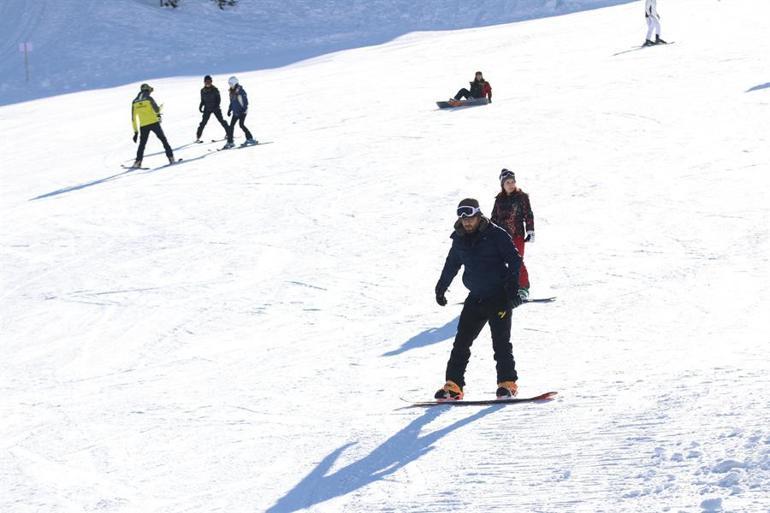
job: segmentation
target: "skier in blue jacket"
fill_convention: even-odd
[[[246,137],[246,141],[240,146],[256,145],[257,141],[253,138],[251,133],[245,125],[245,120],[248,110],[248,97],[245,91],[239,83],[237,77],[231,76],[228,81],[230,86],[229,93],[230,102],[227,115],[231,116],[227,138],[227,142],[223,149],[228,149],[234,147],[233,139],[234,133],[234,128],[237,122],[243,131]]]

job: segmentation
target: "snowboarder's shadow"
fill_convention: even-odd
[[[356,443],[348,443],[331,452],[300,482],[274,505],[266,513],[291,513],[352,492],[369,484],[385,478],[394,473],[433,449],[436,442],[449,433],[503,408],[499,405],[494,405],[421,437],[422,428],[448,410],[448,407],[436,407],[427,409],[423,414],[364,457],[328,475],[329,470],[344,451]]]
[[[770,88],[770,82],[769,82],[767,83],[766,83],[754,86],[747,90],[746,92],[750,92],[768,88]]]
[[[398,355],[410,350],[438,343],[453,337],[456,333],[459,320],[459,316],[439,328],[430,328],[416,335],[403,343],[400,348],[384,353],[383,357]]]

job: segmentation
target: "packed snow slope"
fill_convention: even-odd
[[[127,172],[119,166],[133,159],[128,109],[138,84],[0,107],[0,282],[0,511],[17,513],[344,512],[770,512],[770,415],[768,361],[770,294],[770,129],[770,4],[764,0],[721,1],[681,0],[660,5],[665,36],[676,44],[613,55],[641,43],[645,28],[640,3],[491,27],[406,35],[383,45],[334,53],[279,69],[238,73],[252,100],[248,123],[257,138],[274,144],[225,152],[210,151],[216,144],[190,145],[198,120],[199,77],[153,80],[155,98],[165,105],[163,127],[183,164],[164,168],[158,140],[150,139],[145,170]],[[465,196],[477,197],[488,214],[502,166],[512,168],[534,204],[537,239],[525,252],[535,295],[559,295],[556,303],[523,306],[514,312],[513,339],[522,397],[556,389],[557,401],[508,407],[405,409],[399,397],[426,400],[441,384],[465,290],[457,278],[445,309],[435,305],[433,290],[449,246],[455,206]],[[467,375],[467,398],[490,398],[496,386],[488,329],[477,340]],[[434,105],[465,85],[480,68],[495,88],[491,106],[440,112]],[[223,135],[213,121],[204,134],[206,141]]]
[[[0,4],[0,105],[74,91],[121,85],[135,81],[175,75],[199,75],[261,69],[283,65],[332,51],[381,43],[412,31],[467,28],[564,13],[629,2],[625,0],[478,0],[471,3],[460,0],[239,0],[237,7],[220,10],[212,0],[180,0],[178,9],[161,8],[157,0],[4,0]],[[19,43],[32,42],[32,50],[29,54],[29,82],[25,74],[23,53],[19,52]],[[351,89],[356,86],[343,75],[339,78],[340,88]]]

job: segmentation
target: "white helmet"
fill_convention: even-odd
[[[228,81],[228,82],[231,88],[238,84],[238,80],[235,76],[231,76]]]

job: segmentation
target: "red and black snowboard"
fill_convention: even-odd
[[[541,402],[553,400],[557,393],[553,391],[532,397],[524,398],[520,398],[516,397],[507,399],[470,400],[442,400],[419,402],[405,401],[412,403],[406,408],[417,407],[427,407],[443,405],[450,406],[471,406],[494,405],[506,405],[530,402]]]
[[[486,97],[483,98],[474,98],[463,100],[459,100],[439,101],[435,102],[440,109],[453,108],[473,106],[486,105],[490,102]]]

